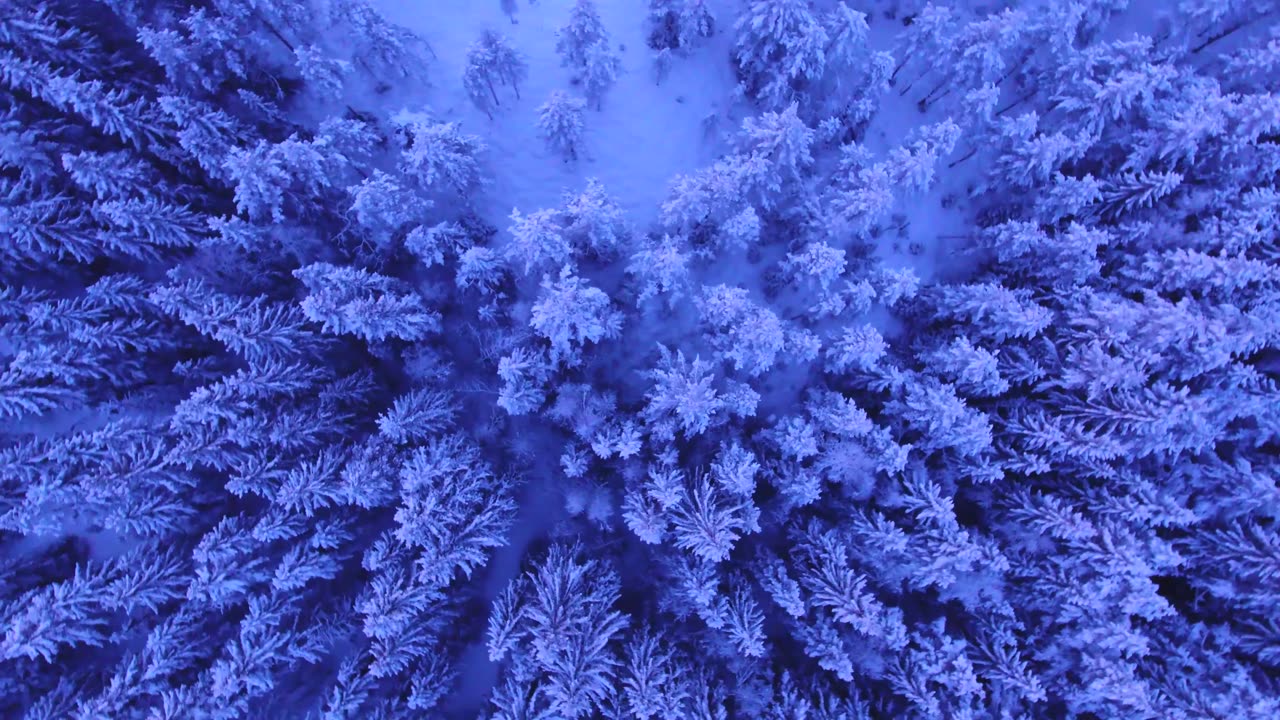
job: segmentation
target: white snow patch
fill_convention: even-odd
[[[936,182],[923,194],[898,198],[893,211],[896,218],[885,223],[885,231],[875,241],[877,258],[885,268],[911,267],[926,285],[962,276],[968,268],[970,259],[958,253],[964,246],[954,238],[965,232],[970,223],[965,210],[968,203],[967,188],[984,170],[974,158],[951,169],[947,166],[967,151],[963,138],[952,154],[940,158],[935,172]],[[924,93],[917,87],[904,96],[899,94],[900,87],[891,87],[881,96],[879,108],[869,125],[862,142],[879,159],[904,142],[912,130],[947,119],[947,115],[938,111],[939,104],[922,114],[916,103]],[[869,48],[897,53],[899,37],[906,30],[900,20],[877,15],[870,24]],[[884,323],[876,321],[877,328],[885,331]],[[900,232],[898,227],[900,219],[906,223]],[[952,196],[950,202],[943,202],[948,195]]]
[[[559,206],[563,191],[581,189],[586,177],[597,177],[641,229],[655,218],[671,177],[707,165],[720,151],[719,143],[704,130],[704,118],[727,113],[735,80],[728,58],[732,18],[731,6],[719,8],[717,35],[686,57],[674,59],[668,76],[659,86],[653,77],[653,50],[647,46],[646,0],[601,0],[596,4],[624,70],[605,97],[602,111],[589,110],[583,159],[568,164],[545,149],[536,127],[537,109],[554,89],[578,93],[555,51],[556,31],[567,22],[574,0],[541,0],[533,5],[521,3],[512,25],[499,0],[440,0],[420,3],[401,0],[375,0],[384,16],[424,37],[438,56],[430,62],[430,86],[396,89],[386,98],[414,109],[428,106],[441,120],[460,121],[465,131],[481,136],[488,147],[488,165],[493,182],[477,201],[479,211],[502,229],[513,206],[525,211]],[[529,63],[529,76],[516,99],[507,91],[492,121],[472,105],[463,88],[462,77],[468,47],[486,27],[506,35]]]

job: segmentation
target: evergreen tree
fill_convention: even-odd
[[[468,51],[465,69],[463,75],[463,84],[474,104],[492,118],[492,112],[500,103],[495,85],[510,85],[519,100],[519,85],[527,78],[528,66],[522,55],[512,48],[505,37],[491,30],[485,30]]]
[[[1052,320],[1052,312],[1031,301],[1026,292],[1013,291],[992,283],[975,284],[941,287],[937,295],[937,312],[944,317],[962,317],[975,324],[979,332],[998,341],[1014,338],[1032,337],[1046,328]]]
[[[649,46],[659,51],[677,49],[685,51],[692,50],[705,39],[711,37],[715,31],[715,19],[705,0],[649,0],[648,21],[650,25]]]
[[[830,222],[837,229],[849,229],[859,233],[867,233],[890,213],[895,202],[893,180],[885,163],[859,169],[848,178],[847,184],[832,187],[829,204]]]
[[[722,247],[743,249],[752,247],[760,240],[761,230],[761,220],[754,207],[748,205],[721,225],[718,240]]]
[[[391,23],[374,9],[367,0],[338,0],[334,5],[334,19],[352,29],[351,39],[356,47],[355,57],[358,64],[375,77],[383,72],[392,72],[403,78],[422,75],[424,63],[420,53],[423,44],[422,40],[404,28]]]
[[[309,319],[322,324],[328,332],[356,335],[371,343],[391,337],[415,341],[440,330],[440,316],[424,306],[420,297],[398,291],[397,284],[393,279],[355,268],[334,266],[326,263],[316,263],[294,271],[294,275],[311,291],[302,303],[302,309]]]
[[[477,246],[466,249],[459,255],[457,273],[455,279],[456,285],[461,289],[474,287],[483,294],[493,294],[505,281],[504,266],[496,252],[490,248]]]
[[[486,148],[477,136],[463,134],[457,123],[441,123],[417,113],[406,113],[396,116],[397,136],[401,146],[400,168],[406,177],[428,191],[448,188],[462,194],[479,184],[481,180],[478,157]]]
[[[813,162],[810,150],[815,133],[799,119],[795,102],[781,112],[767,112],[758,117],[744,120],[740,143],[746,181],[756,188],[763,206],[767,209],[781,196],[800,185],[804,172]]]
[[[400,469],[401,502],[396,512],[396,536],[404,545],[419,549],[416,566],[418,580],[431,589],[448,585],[458,571],[469,577],[476,568],[485,564],[488,550],[506,544],[505,534],[515,512],[509,479],[496,477],[481,459],[476,448],[458,436],[433,437],[413,452]]]
[[[551,208],[512,215],[508,234],[486,226],[481,140],[421,112],[381,122],[361,109],[398,79],[422,80],[422,42],[378,16],[368,1],[213,0],[196,3],[12,1],[0,8],[0,715],[34,718],[402,718],[473,713],[507,718],[762,718],[1277,717],[1277,561],[1277,192],[1274,2],[1187,0],[1160,16],[1125,0],[1079,0],[948,8],[911,0],[876,25],[846,2],[752,0],[730,40],[741,93],[761,107],[718,159],[674,179],[655,227],[638,237],[618,198],[590,179]],[[557,45],[586,98],[598,107],[619,66],[595,8],[581,2]],[[460,62],[465,91],[488,113],[524,79],[523,62],[501,37],[486,32]],[[715,32],[705,0],[653,0],[650,41],[668,63]],[[960,261],[893,267],[893,225],[910,247],[958,239]],[[560,121],[546,123],[555,153],[581,155],[583,101],[561,97]],[[869,123],[889,82],[927,114],[898,128]],[[529,487],[530,513],[517,517],[515,465],[545,476]],[[623,322],[618,296],[674,300]],[[471,662],[480,633],[497,673],[491,688]],[[535,506],[543,496],[566,499],[564,516]],[[488,632],[469,620],[488,606]],[[962,132],[969,154],[951,161]]]
[[[565,161],[576,161],[583,139],[585,102],[578,98],[572,97],[560,91],[553,91],[546,102],[539,107],[538,128],[547,147],[551,152],[562,156]]]
[[[401,184],[398,179],[380,170],[374,170],[370,176],[348,190],[351,196],[351,211],[357,223],[370,234],[374,247],[384,248],[390,245],[392,238],[405,226],[421,220],[426,216],[430,204],[417,193]]]
[[[600,258],[608,258],[631,237],[631,229],[623,210],[614,198],[609,195],[601,182],[594,178],[588,178],[582,193],[565,192],[564,203],[565,236],[580,250]]]
[[[594,105],[596,110],[601,110],[604,94],[614,85],[621,70],[621,61],[608,46],[606,42],[602,41],[593,44],[586,49],[582,63],[580,79],[586,99]]]
[[[735,369],[746,371],[749,375],[758,376],[772,368],[786,345],[785,330],[779,318],[771,311],[752,302],[745,289],[719,285],[704,289],[699,301],[702,321],[711,333],[710,340],[721,358],[732,361]]]
[[[397,398],[393,406],[378,419],[378,426],[381,434],[396,443],[417,442],[426,440],[452,424],[456,409],[450,396],[446,393],[433,390],[419,389]]]
[[[748,93],[768,107],[782,107],[799,98],[808,86],[821,78],[825,68],[825,48],[828,42],[828,32],[813,14],[805,0],[752,0],[735,25],[735,41],[732,56],[740,77]]]
[[[537,565],[509,587],[510,598],[503,616],[491,617],[489,646],[491,659],[503,660],[509,653],[513,658],[503,674],[507,689],[494,695],[493,701],[498,711],[514,718],[547,715],[573,719],[587,716],[599,709],[616,677],[619,662],[614,640],[626,626],[627,617],[613,609],[621,589],[618,577],[598,560],[584,559],[582,547],[554,545]]]
[[[316,44],[296,47],[294,51],[296,65],[299,72],[305,81],[322,96],[328,98],[338,98],[342,96],[344,89],[345,76],[352,70],[349,62],[325,56]]]
[[[575,276],[568,267],[561,270],[558,279],[544,278],[538,301],[533,306],[530,324],[536,333],[550,341],[550,357],[553,364],[576,365],[582,363],[581,350],[587,344],[618,336],[622,320],[621,314],[612,308],[609,298],[603,291],[589,285],[583,278]]]
[[[445,264],[447,258],[461,254],[471,241],[464,228],[456,222],[444,222],[429,226],[420,225],[410,230],[404,239],[404,247],[427,267]]]
[[[519,262],[523,267],[523,272],[527,274],[539,268],[550,266],[563,266],[572,260],[573,247],[568,239],[559,214],[551,210],[540,210],[528,215],[523,214],[514,208],[510,217],[512,224],[508,229],[512,239],[506,248],[506,254],[511,260]]]
[[[678,175],[670,184],[668,198],[662,205],[663,223],[674,232],[690,232],[707,224],[714,225],[730,220],[728,232],[759,237],[759,217],[753,223],[751,216],[756,214],[747,204],[752,185],[748,182],[748,169],[740,156],[730,156],[689,175]]]
[[[664,234],[663,238],[656,242],[650,241],[645,243],[632,256],[627,272],[639,280],[641,287],[636,299],[637,303],[642,303],[648,299],[661,294],[666,296],[668,304],[673,304],[684,295],[685,290],[689,284],[689,255],[679,238]]]
[[[538,409],[546,400],[545,386],[553,370],[544,352],[538,351],[531,351],[524,348],[517,348],[499,360],[498,375],[502,382],[496,403],[510,415],[518,415],[528,413]]]
[[[885,408],[903,419],[908,425],[922,433],[918,446],[924,449],[952,448],[964,456],[973,456],[989,450],[992,443],[992,429],[986,417],[968,406],[956,395],[954,386],[938,382],[930,377],[905,381],[901,399],[892,402]]]
[[[833,77],[837,88],[844,89],[864,70],[859,65],[865,63],[868,55],[867,42],[870,30],[867,15],[851,8],[845,2],[840,2],[823,21],[828,30],[829,41],[824,50],[826,61],[826,72]]]
[[[575,78],[580,78],[587,66],[589,54],[595,46],[602,45],[607,48],[609,38],[593,0],[576,0],[567,23],[556,32],[556,51],[561,57],[562,65],[571,69]]]
[[[747,417],[753,414],[759,397],[749,387],[730,382],[716,383],[711,365],[696,356],[689,362],[679,349],[674,353],[660,344],[660,360],[656,368],[646,373],[655,384],[646,395],[647,405],[642,415],[656,437],[672,437],[677,429],[686,437],[692,437],[726,421],[729,415]],[[724,385],[723,389],[716,389],[717,384]]]
[[[923,355],[921,359],[938,375],[956,384],[958,388],[971,395],[995,397],[1002,395],[1009,390],[1009,383],[1000,376],[997,358],[997,353],[975,346],[965,337],[959,337],[950,343]]]
[[[724,493],[712,482],[710,474],[700,473],[684,488],[681,500],[670,508],[671,520],[675,546],[709,562],[725,561],[737,542],[743,535],[760,531],[758,510],[749,499]]]

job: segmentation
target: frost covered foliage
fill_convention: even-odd
[[[520,97],[519,86],[528,75],[527,63],[521,53],[514,49],[506,38],[492,30],[485,30],[468,51],[466,58],[466,68],[463,75],[463,83],[471,100],[492,119],[494,110],[501,105],[496,88],[509,85],[518,101]]]
[[[556,89],[538,109],[537,126],[548,150],[561,156],[566,161],[577,161],[583,140],[586,102]]]
[[[649,30],[648,45],[658,52],[676,50],[688,51],[716,33],[716,19],[711,9],[709,0],[649,0],[648,20]]]
[[[1280,718],[1280,99],[1276,2],[915,2],[653,0],[622,29],[617,7],[583,0],[542,0],[519,11],[552,28],[563,73],[542,105],[519,97],[533,69],[557,64],[492,29],[438,49],[382,18],[367,0],[171,3],[9,0],[0,17],[0,717],[63,719],[357,718],[774,719]],[[594,123],[636,108],[613,31],[640,30],[667,60],[732,63],[737,81],[722,156],[672,179],[661,206],[634,211],[635,185]],[[512,172],[544,183],[570,176],[550,208],[509,196]],[[520,161],[493,151],[519,123],[547,144]],[[386,107],[405,87],[419,88],[431,107]],[[643,112],[655,112],[666,86],[645,85]],[[436,66],[462,71],[450,98]]]
[[[506,541],[520,480],[500,451],[477,444],[449,384],[451,351],[428,339],[441,333],[443,314],[403,266],[364,266],[393,256],[418,227],[451,224],[458,248],[484,236],[462,213],[435,205],[427,193],[467,191],[478,146],[451,126],[422,120],[398,125],[336,105],[333,116],[307,127],[292,119],[308,103],[342,94],[344,84],[423,67],[419,40],[386,22],[362,2],[169,5],[16,1],[0,7],[0,224],[5,225],[0,297],[4,360],[0,465],[0,716],[60,718],[390,716],[439,707],[457,671],[458,647],[448,621],[462,606],[459,591]],[[355,57],[332,53],[334,25],[359,52]]]
[[[618,646],[628,618],[615,609],[620,593],[620,578],[597,560],[585,558],[583,548],[556,545],[529,571],[511,582],[498,596],[489,619],[486,643],[490,660],[509,663],[491,698],[495,717],[559,717],[569,719],[595,716],[618,686]]]

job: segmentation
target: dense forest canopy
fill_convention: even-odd
[[[9,0],[0,5],[0,717],[85,720],[486,718],[493,720],[1016,720],[1021,718],[1273,720],[1280,716],[1280,5],[1276,0],[557,0],[396,3],[367,0]]]

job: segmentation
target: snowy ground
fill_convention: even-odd
[[[974,161],[950,170],[946,165],[964,154],[968,148],[961,143],[953,154],[942,159],[936,173],[939,180],[929,191],[920,196],[900,198],[893,212],[908,222],[901,232],[891,227],[876,242],[877,256],[886,268],[911,267],[924,283],[954,278],[970,260],[956,254],[957,240],[947,238],[963,232],[967,224],[960,208],[964,207],[968,178],[975,172]],[[899,95],[899,89],[891,87],[881,98],[879,109],[869,125],[862,142],[879,159],[905,140],[910,131],[920,126],[945,120],[936,110],[923,114],[916,105],[921,92],[910,92],[905,96]],[[904,27],[899,19],[891,19],[876,13],[870,20],[871,31],[868,44],[872,49],[893,52]],[[875,324],[883,332],[889,324],[885,318],[878,318]],[[944,204],[944,198],[953,195],[958,202]]]
[[[652,62],[653,52],[645,42],[647,0],[612,0],[596,3],[623,65],[622,75],[605,99],[602,111],[589,111],[585,154],[579,162],[568,165],[546,150],[536,131],[536,109],[554,89],[574,91],[554,49],[556,31],[567,22],[574,0],[538,0],[537,4],[520,3],[513,25],[497,0],[433,0],[429,2],[377,0],[376,4],[388,19],[424,36],[438,57],[431,63],[431,87],[398,88],[388,97],[414,110],[428,105],[441,119],[461,121],[465,130],[482,137],[488,145],[492,186],[487,189],[480,210],[504,230],[512,206],[525,211],[557,206],[564,190],[581,188],[586,177],[597,177],[642,229],[655,217],[670,178],[709,163],[720,151],[719,143],[704,131],[704,118],[726,111],[734,79],[728,60],[728,22],[708,44],[685,58],[677,58],[662,85],[655,84]],[[461,84],[467,49],[485,27],[503,33],[526,58],[530,71],[519,101],[502,95],[503,104],[492,122],[471,104]],[[721,1],[717,17],[732,18],[733,4]]]
[[[383,98],[386,111],[429,108],[441,119],[461,121],[465,131],[482,136],[488,147],[490,185],[478,201],[480,212],[504,232],[513,207],[525,212],[560,205],[564,191],[581,189],[587,177],[598,177],[642,231],[655,219],[672,177],[706,166],[725,150],[722,139],[735,131],[742,108],[732,106],[731,91],[735,83],[729,57],[733,22],[740,7],[730,0],[712,3],[718,23],[715,37],[686,57],[676,59],[661,86],[653,78],[653,51],[645,44],[647,0],[612,0],[596,3],[624,69],[600,111],[588,111],[586,149],[580,162],[566,163],[545,149],[536,129],[537,108],[553,90],[575,90],[554,49],[556,31],[566,23],[575,0],[516,0],[515,25],[504,11],[501,0],[374,0],[386,17],[427,39],[436,56],[430,62],[430,83],[396,87]],[[910,221],[901,231],[890,229],[877,241],[877,256],[888,267],[912,266],[924,282],[946,278],[969,263],[951,251],[957,241],[944,239],[959,232],[964,222],[960,212],[943,206],[943,197],[953,195],[963,203],[965,170],[949,171],[942,167],[938,174],[946,180],[921,197],[900,199],[896,211]],[[472,105],[461,84],[467,49],[486,27],[504,33],[529,63],[529,75],[518,100],[508,93],[501,96],[503,104],[492,120]],[[942,118],[919,113],[913,96],[904,98],[889,90],[863,141],[878,157],[902,141],[910,129]],[[878,13],[871,19],[871,47],[890,50],[903,25]],[[708,130],[709,117],[718,118]]]

